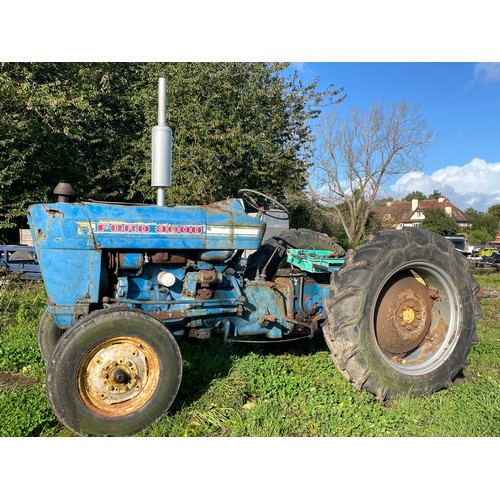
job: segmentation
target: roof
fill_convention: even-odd
[[[381,208],[379,212],[381,218],[384,225],[388,227],[398,223],[406,223],[413,222],[411,218],[417,212],[423,212],[425,216],[425,211],[429,209],[439,209],[445,211],[446,207],[451,207],[451,218],[458,223],[470,223],[471,219],[469,215],[454,205],[446,198],[438,198],[440,199],[406,201],[398,202],[388,202],[386,206]],[[414,202],[417,202],[417,208],[413,211]]]
[[[496,233],[495,240],[491,242],[490,243],[496,246],[500,245],[500,231],[497,231]]]

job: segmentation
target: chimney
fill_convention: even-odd
[[[418,207],[418,200],[416,199],[412,199],[412,212],[414,212]]]

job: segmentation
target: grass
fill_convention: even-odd
[[[167,414],[139,435],[143,437],[204,437],[277,436],[398,437],[496,437],[500,435],[500,298],[480,299],[484,314],[478,326],[480,344],[472,348],[468,370],[447,390],[441,391],[427,398],[401,398],[385,403],[376,402],[371,395],[355,390],[334,366],[322,339],[285,349],[274,346],[251,348],[218,340],[181,342],[184,373],[178,396]],[[45,364],[38,351],[37,338],[38,321],[45,306],[45,294],[41,283],[17,281],[9,276],[1,279],[0,292],[0,375],[15,374],[19,383],[0,383],[0,436],[72,436],[71,432],[61,426],[53,415],[45,395],[44,378]],[[500,275],[478,275],[478,280],[485,289],[500,291]]]

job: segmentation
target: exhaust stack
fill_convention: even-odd
[[[172,131],[170,127],[166,126],[166,79],[161,77],[158,83],[158,125],[154,126],[152,130],[152,163],[151,186],[157,188],[157,206],[165,206],[165,188],[171,186],[172,156]]]

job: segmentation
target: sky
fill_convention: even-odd
[[[500,200],[500,62],[500,49],[497,18],[491,11],[491,3],[460,0],[421,0],[417,2],[394,0],[351,0],[347,2],[256,0],[250,3],[236,3],[232,0],[193,1],[186,3],[151,0],[143,8],[115,0],[88,0],[85,8],[73,13],[64,0],[29,1],[29,16],[25,11],[25,3],[10,2],[4,7],[3,17],[10,20],[0,29],[0,61],[322,61],[318,62],[293,62],[305,82],[319,76],[321,86],[344,87],[348,97],[340,106],[347,112],[354,106],[363,107],[382,100],[389,102],[403,99],[420,106],[421,113],[439,137],[424,159],[422,171],[410,174],[394,182],[386,195],[397,198],[416,190],[429,194],[438,189],[462,210],[471,207],[483,211]]]
[[[427,195],[438,190],[454,204],[464,210],[471,207],[484,212],[490,206],[500,202],[500,63],[422,62],[298,62],[291,65],[306,84],[319,77],[318,89],[322,89],[331,84],[336,88],[343,87],[348,99],[335,107],[340,114],[347,113],[355,106],[362,109],[374,102],[397,102],[404,99],[411,104],[419,106],[421,115],[436,134],[436,141],[428,150],[423,162],[421,171],[412,172],[394,180],[384,194],[399,199],[413,191],[420,191]]]

